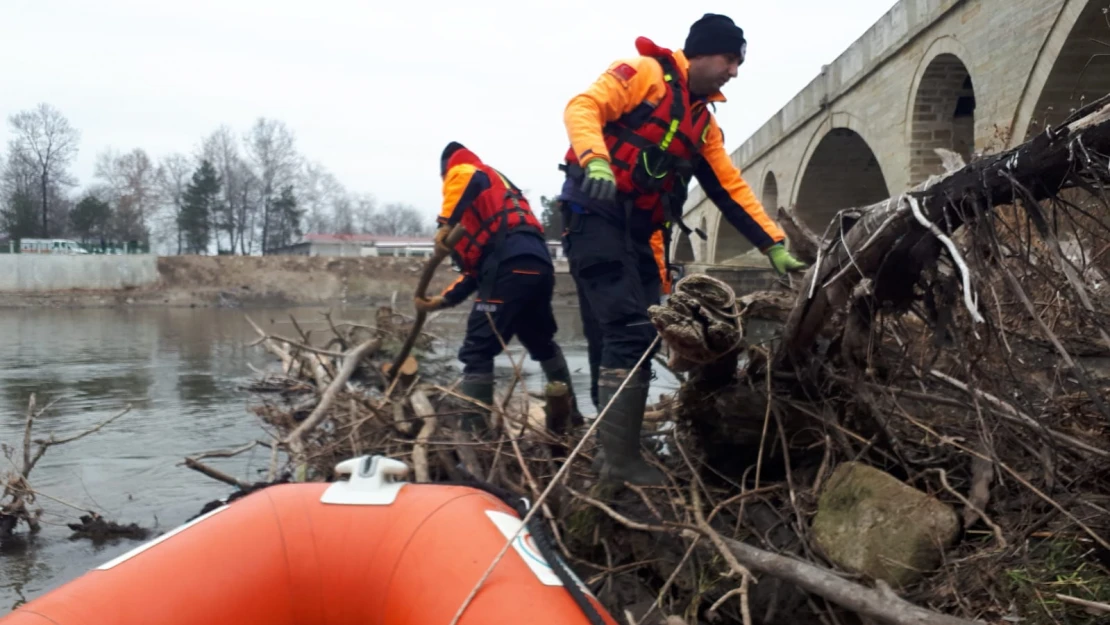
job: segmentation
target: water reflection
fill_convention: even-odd
[[[0,310],[0,336],[7,337],[0,352],[0,443],[20,446],[28,396],[35,392],[39,406],[58,401],[36,426],[36,436],[77,434],[108,418],[131,402],[133,411],[99,433],[49,451],[32,473],[31,484],[42,493],[124,523],[133,522],[164,532],[194,515],[204,502],[227,495],[228,487],[179,466],[185,455],[231,447],[265,436],[255,417],[247,411],[249,396],[240,389],[258,376],[250,368],[275,369],[274,359],[259,347],[250,347],[256,336],[239,310],[197,309],[111,309],[102,310]],[[86,541],[69,541],[65,521],[74,519],[75,511],[47,498],[39,498],[45,512],[43,531],[17,552],[0,555],[0,614],[134,547],[137,543],[126,541],[94,547]],[[594,414],[588,395],[589,373],[581,324],[576,308],[558,307],[559,341],[567,356],[583,413]],[[288,316],[293,312],[304,329],[320,337],[328,332],[320,309],[247,311],[267,331],[286,336],[296,335]],[[513,374],[509,356],[523,362],[526,388],[539,392],[544,384],[541,370],[514,341],[495,363],[500,385],[507,385]],[[440,348],[452,357],[461,342],[468,306],[438,314],[428,328],[446,340]],[[238,458],[211,461],[217,468],[247,481],[258,480],[270,461],[265,449]],[[335,312],[334,319],[373,325],[375,310],[349,309]],[[676,382],[660,370],[653,392],[673,388]]]

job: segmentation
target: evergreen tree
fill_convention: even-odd
[[[287,185],[282,188],[280,197],[271,203],[271,216],[270,239],[265,246],[267,251],[289,245],[302,234],[301,221],[304,211],[299,206],[291,185]]]
[[[8,235],[12,239],[34,238],[39,236],[40,228],[38,223],[39,213],[31,193],[27,191],[16,191],[9,196],[0,211],[0,226]]]
[[[539,217],[545,232],[545,237],[549,240],[554,240],[558,239],[562,236],[564,227],[562,213],[555,198],[549,198],[546,196],[541,196],[540,201],[542,208],[541,213]]]
[[[212,218],[219,209],[219,195],[222,183],[215,169],[208,160],[202,160],[201,164],[194,173],[184,195],[184,202],[179,218],[179,227],[184,237],[186,251],[195,254],[206,253],[210,244]]]
[[[80,237],[81,241],[86,243],[93,238],[106,236],[112,215],[109,204],[92,195],[88,195],[78,203],[69,216],[70,222],[74,232]]]

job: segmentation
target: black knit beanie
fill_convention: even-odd
[[[746,42],[742,29],[736,25],[731,18],[723,15],[707,13],[692,25],[684,46],[683,51],[687,58],[717,54],[737,54],[743,59],[746,53]]]
[[[459,150],[466,148],[462,144],[454,141],[451,141],[445,148],[441,154],[440,161],[441,177],[446,175],[447,165],[452,155]]]

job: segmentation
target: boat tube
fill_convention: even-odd
[[[617,625],[613,619],[547,543],[539,525],[521,529],[521,513],[488,490],[458,485],[408,483],[401,479],[409,469],[403,462],[379,456],[364,456],[338,464],[337,473],[351,477],[331,483],[299,483],[268,486],[215,509],[144,544],[23,605],[0,620],[1,625],[250,625],[448,625],[511,536],[517,536],[459,619],[459,625],[487,625],[501,620],[539,625]]]

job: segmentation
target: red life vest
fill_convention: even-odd
[[[478,195],[464,212],[460,220],[465,233],[453,250],[453,260],[462,272],[476,276],[486,254],[494,249],[508,232],[522,229],[531,231],[542,237],[544,228],[532,211],[528,202],[521,191],[496,169],[485,164],[469,150],[464,148],[457,151],[448,161],[448,168],[464,163],[469,163],[488,177],[490,186]]]
[[[653,211],[653,222],[660,223],[664,220],[664,209],[680,210],[709,126],[710,115],[702,101],[691,105],[687,81],[679,70],[672,51],[658,46],[646,38],[640,37],[635,42],[640,55],[656,59],[661,64],[668,89],[658,104],[645,101],[616,121],[606,124],[603,132],[619,193],[630,199],[637,208]],[[572,146],[566,154],[566,162],[575,165],[580,164]]]

